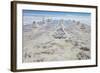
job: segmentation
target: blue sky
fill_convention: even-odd
[[[90,16],[90,13],[86,13],[78,12],[63,12],[51,11],[45,11],[33,10],[23,10],[23,15],[26,16],[39,15],[48,15],[57,16],[55,15],[60,16],[61,16],[65,15],[63,16],[67,15],[71,15],[84,16]]]

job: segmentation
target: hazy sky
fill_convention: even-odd
[[[54,15],[52,16],[59,15],[61,16],[66,15],[77,15],[86,16],[90,16],[90,13],[86,13],[78,12],[64,12],[52,11],[45,11],[33,10],[23,10],[23,15],[26,16],[30,16],[35,14],[35,15],[39,14],[37,15]]]

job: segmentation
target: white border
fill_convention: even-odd
[[[33,69],[37,68],[41,68],[56,67],[70,66],[74,66],[87,65],[95,65],[96,61],[95,63],[96,59],[95,61],[96,57],[96,46],[95,42],[96,44],[95,40],[96,36],[95,38],[96,28],[95,30],[96,26],[96,20],[95,18],[96,14],[96,10],[92,8],[88,8],[74,7],[65,7],[61,6],[63,7],[57,6],[52,6],[36,5],[21,4],[17,4],[17,69],[30,69],[34,68]],[[77,61],[79,60],[73,61],[68,61],[52,62],[44,62],[40,63],[42,62],[38,63],[22,63],[22,9],[37,10],[41,10],[56,11],[65,11],[63,12],[67,11],[66,12],[68,11],[73,12],[77,11],[78,12],[90,12],[91,14],[91,60],[85,60]]]

